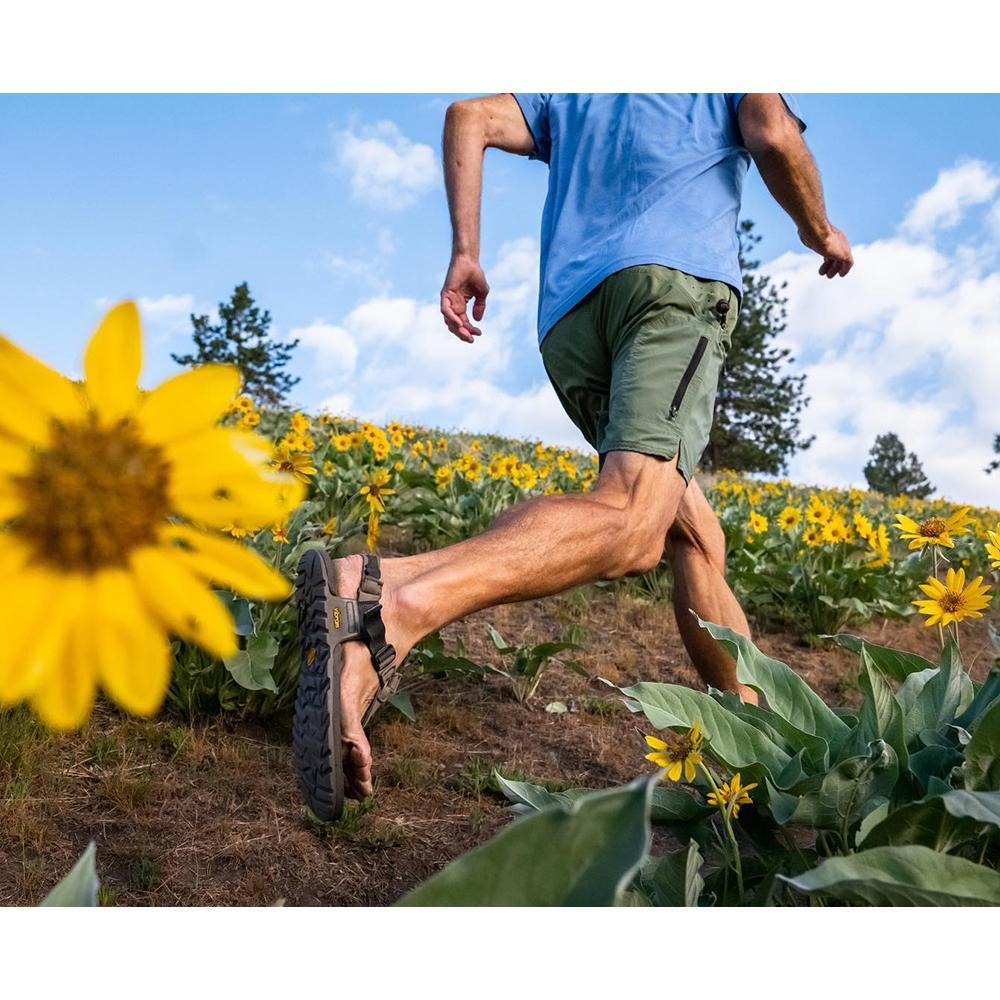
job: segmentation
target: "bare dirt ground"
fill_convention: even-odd
[[[265,726],[214,720],[193,724],[166,716],[154,721],[133,720],[102,706],[82,733],[57,737],[44,734],[21,712],[6,718],[0,737],[0,904],[31,905],[38,902],[92,840],[96,841],[104,904],[141,905],[382,905],[393,902],[450,860],[491,836],[512,818],[504,800],[488,787],[492,771],[557,787],[618,785],[645,771],[642,719],[625,711],[607,686],[553,665],[530,705],[517,703],[502,678],[432,682],[414,692],[415,724],[389,709],[376,721],[372,735],[376,764],[376,796],[332,827],[317,826],[300,803],[291,764],[287,721]],[[446,641],[461,637],[472,660],[497,662],[485,629],[487,621],[516,643],[550,641],[573,623],[587,630],[586,652],[578,658],[591,673],[621,684],[650,679],[697,685],[680,641],[670,606],[590,588],[565,597],[492,610],[445,630]],[[809,649],[789,634],[755,636],[761,648],[792,666],[835,705],[856,702],[855,657],[840,649]],[[936,633],[915,622],[878,622],[859,630],[869,638],[936,658]],[[962,634],[967,663],[977,653],[973,676],[982,676],[989,662],[986,625],[979,621]],[[563,715],[544,711],[556,699],[569,706]]]

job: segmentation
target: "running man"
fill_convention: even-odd
[[[302,557],[297,585],[303,657],[294,733],[295,760],[307,802],[321,819],[337,819],[346,797],[372,794],[372,757],[364,726],[396,684],[396,671],[415,641],[481,608],[555,595],[580,584],[651,570],[666,552],[673,569],[675,615],[686,650],[705,683],[755,702],[755,693],[737,682],[734,662],[697,623],[690,611],[749,636],[748,621],[726,581],[724,533],[692,474],[708,440],[718,381],[739,313],[741,290],[737,230],[743,180],[753,158],[772,196],[792,219],[803,244],[822,258],[818,273],[829,279],[848,274],[853,263],[849,241],[827,218],[818,171],[801,134],[805,127],[792,97],[778,94],[503,94],[452,103],[447,112],[443,140],[445,179],[453,231],[452,257],[441,294],[441,311],[448,330],[467,345],[476,343],[490,290],[479,260],[483,152],[489,147],[543,161],[550,169],[542,223],[538,334],[544,367],[565,410],[600,457],[600,475],[589,493],[533,497],[510,508],[479,536],[431,553],[383,560],[357,555],[334,560],[315,550]]]

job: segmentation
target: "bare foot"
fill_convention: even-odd
[[[373,793],[371,747],[362,725],[363,715],[379,690],[380,682],[368,649],[364,642],[359,640],[345,643],[343,649],[343,668],[341,680],[341,737],[344,751],[345,793],[349,798],[362,799]],[[338,596],[356,598],[361,581],[363,561],[359,554],[333,560],[334,584]],[[382,598],[383,620],[386,624],[388,641],[393,642],[393,599],[385,585]],[[397,647],[397,664],[405,656],[406,650]]]

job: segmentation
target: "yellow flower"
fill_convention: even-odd
[[[964,569],[955,570],[949,567],[945,583],[931,576],[926,583],[919,586],[929,599],[914,601],[921,614],[928,616],[925,626],[939,624],[946,626],[952,622],[960,622],[968,617],[982,618],[981,610],[990,604],[991,598],[988,594],[989,586],[982,584],[982,576],[977,577],[966,586]]]
[[[474,439],[469,446],[470,451],[477,453],[482,451],[482,444],[478,439]]]
[[[645,735],[645,742],[654,752],[645,755],[645,759],[665,769],[667,779],[674,781],[680,781],[682,777],[689,782],[694,779],[696,772],[695,767],[704,759],[701,750],[704,739],[700,729],[700,723],[696,722],[687,733],[681,734],[668,732],[666,740],[650,735]]]
[[[789,505],[782,510],[778,516],[778,523],[783,530],[789,531],[795,528],[800,522],[802,518],[801,511],[796,507]]]
[[[352,439],[352,435],[348,434],[337,434],[331,436],[330,440],[338,452],[345,452],[351,449],[353,444]]]
[[[237,539],[246,537],[249,533],[248,529],[238,522],[234,522],[222,526],[222,530]]]
[[[238,649],[232,618],[211,589],[215,584],[257,599],[278,600],[290,593],[287,581],[246,547],[218,534],[218,529],[244,530],[279,520],[303,493],[293,479],[270,470],[271,444],[251,433],[217,426],[239,389],[240,373],[232,366],[207,365],[180,373],[149,392],[139,390],[142,344],[138,312],[133,303],[122,303],[106,314],[85,350],[83,384],[73,382],[0,337],[0,519],[8,524],[0,555],[0,595],[6,618],[0,661],[0,705],[28,701],[48,726],[64,730],[78,728],[89,715],[98,685],[124,710],[150,716],[160,707],[168,685],[171,660],[169,636],[173,634],[223,659]]]
[[[756,512],[751,510],[749,514],[749,518],[747,524],[748,531],[755,534],[762,534],[767,532],[768,528],[768,521],[766,517]]]
[[[404,462],[398,460],[394,463],[393,467],[396,472],[401,472],[405,467]]]
[[[405,442],[405,438],[401,430],[390,432],[389,439],[392,446],[397,448],[402,447]]]
[[[823,537],[826,542],[836,544],[845,542],[849,540],[850,536],[849,530],[843,518],[840,514],[835,514],[823,525]]]
[[[323,464],[323,472],[324,476],[329,477],[333,475],[336,470],[336,466],[334,462],[330,460],[326,460]]]
[[[294,412],[291,418],[290,422],[292,430],[298,434],[305,435],[310,428],[310,418],[301,412]]]
[[[336,534],[337,528],[337,519],[335,516],[331,516],[324,525],[322,529],[322,534],[326,536],[332,536]]]
[[[243,394],[236,397],[230,405],[229,410],[231,412],[245,414],[255,411],[255,405],[253,400],[249,395]]]
[[[244,413],[238,422],[238,426],[244,429],[251,429],[259,425],[260,421],[260,415],[256,412],[252,411]]]
[[[443,489],[451,483],[453,476],[453,470],[450,465],[446,464],[437,468],[435,474],[436,485],[439,489]]]
[[[823,530],[822,526],[813,524],[806,528],[802,536],[803,542],[808,546],[813,548],[822,546],[824,542]]]
[[[291,474],[302,483],[308,483],[311,477],[317,471],[310,456],[298,453],[294,453],[284,444],[279,444],[276,448],[272,465],[281,473]]]
[[[902,514],[897,515],[897,523],[895,527],[901,532],[902,539],[911,539],[909,549],[917,549],[929,544],[952,548],[954,544],[951,536],[964,533],[972,519],[968,514],[970,508],[966,506],[959,509],[946,519],[939,517],[933,517],[920,523]]]
[[[991,562],[992,568],[1000,568],[1000,525],[996,531],[988,531],[988,537],[989,541],[986,546],[986,550]]]
[[[867,536],[867,540],[869,547],[874,554],[865,564],[871,568],[880,568],[890,563],[890,539],[885,525],[879,525],[877,529]]]
[[[395,493],[395,491],[386,487],[390,477],[388,471],[380,468],[375,471],[368,483],[361,488],[361,495],[366,499],[372,514],[385,512],[384,498]]]
[[[752,803],[749,791],[757,787],[757,783],[742,785],[740,773],[735,773],[730,782],[725,782],[716,790],[709,792],[706,798],[709,805],[715,806],[721,810],[730,809],[732,818],[737,818],[740,807]]]
[[[272,537],[273,541],[279,544],[287,544],[289,540],[287,532],[287,520],[272,526]]]
[[[761,489],[748,487],[746,491],[746,496],[748,503],[752,506],[759,504],[762,498],[762,493]]]
[[[810,524],[819,525],[823,525],[829,520],[833,513],[831,508],[820,500],[816,495],[811,495],[807,504],[806,519]]]
[[[860,512],[855,512],[853,516],[853,522],[854,528],[860,538],[866,541],[868,541],[874,531],[871,522],[865,515]]]

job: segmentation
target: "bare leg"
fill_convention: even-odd
[[[388,641],[395,646],[399,662],[417,640],[451,622],[482,608],[551,595],[584,583],[649,570],[659,563],[667,529],[673,520],[685,490],[685,482],[676,469],[676,460],[667,461],[635,453],[611,452],[591,493],[534,497],[509,509],[483,534],[433,553],[383,561],[383,613]],[[347,767],[355,795],[371,794],[371,753],[359,720],[377,682],[367,649],[360,643],[346,644],[342,693],[344,741],[351,744]],[[360,556],[336,561],[338,589],[352,597],[360,578]]]
[[[695,611],[702,619],[726,626],[743,635],[750,636],[749,625],[742,609],[725,579],[725,541],[719,521],[693,478],[680,503],[676,517],[667,534],[667,552],[673,568],[674,583],[673,600],[678,627],[689,655],[703,679],[710,685],[719,689],[736,691],[747,702],[757,705],[757,694],[750,688],[739,684],[736,677],[735,662],[707,632],[699,626],[691,610]]]

